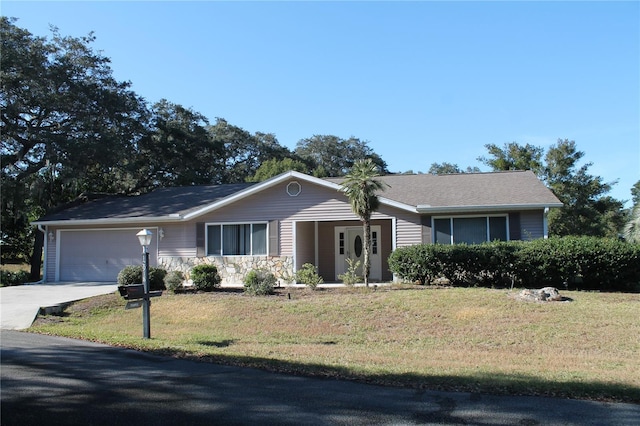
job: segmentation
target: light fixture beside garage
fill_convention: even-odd
[[[53,242],[55,238],[55,236],[53,232],[54,231],[49,231],[48,234],[48,238],[49,242]]]
[[[140,242],[140,244],[143,248],[144,252],[147,252],[147,247],[151,244],[151,240],[153,235],[153,233],[147,229],[142,230],[136,234]]]

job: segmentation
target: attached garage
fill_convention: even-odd
[[[59,255],[59,276],[55,281],[87,281],[116,282],[118,274],[126,265],[142,265],[142,249],[136,236],[139,228],[129,229],[74,230],[60,230],[58,239],[59,247],[58,251]],[[157,265],[157,240],[149,247],[150,257],[150,265]]]

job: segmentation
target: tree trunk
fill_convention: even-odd
[[[369,285],[370,263],[370,220],[363,221],[364,244],[364,257],[363,274],[365,286],[368,287]]]
[[[34,249],[30,259],[31,270],[30,271],[30,281],[39,281],[41,272],[42,256],[45,234],[38,229],[37,228],[35,232],[34,245]]]

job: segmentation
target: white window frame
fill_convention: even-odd
[[[205,223],[205,251],[207,257],[255,257],[268,256],[269,250],[269,222],[265,221],[254,221],[250,222],[217,222]],[[224,226],[232,226],[234,225],[251,225],[250,240],[249,244],[251,252],[250,254],[225,254],[224,251],[224,231],[223,233]],[[266,232],[265,243],[265,250],[264,254],[253,254],[253,225],[266,225],[265,232]],[[213,254],[209,253],[209,228],[212,226],[220,226],[220,242],[221,254]]]
[[[461,215],[439,216],[433,216],[431,219],[431,233],[432,235],[431,239],[432,243],[436,244],[435,220],[449,219],[450,227],[450,245],[457,244],[459,243],[454,242],[453,223],[453,219],[461,219],[486,218],[486,237],[485,242],[491,242],[490,237],[490,226],[489,219],[492,217],[505,217],[506,235],[506,241],[510,241],[510,236],[509,215],[506,213],[502,214],[490,214],[484,215],[480,214],[476,215]]]

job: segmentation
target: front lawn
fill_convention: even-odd
[[[581,292],[561,292],[570,302],[531,303],[515,300],[506,290],[422,287],[395,287],[374,289],[348,288],[314,291],[303,289],[279,289],[275,296],[251,297],[237,292],[221,291],[210,293],[165,295],[153,299],[151,310],[151,340],[142,339],[142,314],[140,309],[124,310],[125,301],[115,294],[88,299],[70,306],[62,317],[40,317],[29,331],[86,339],[158,353],[235,365],[251,366],[290,373],[344,378],[387,385],[479,392],[537,395],[640,402],[640,294]]]

